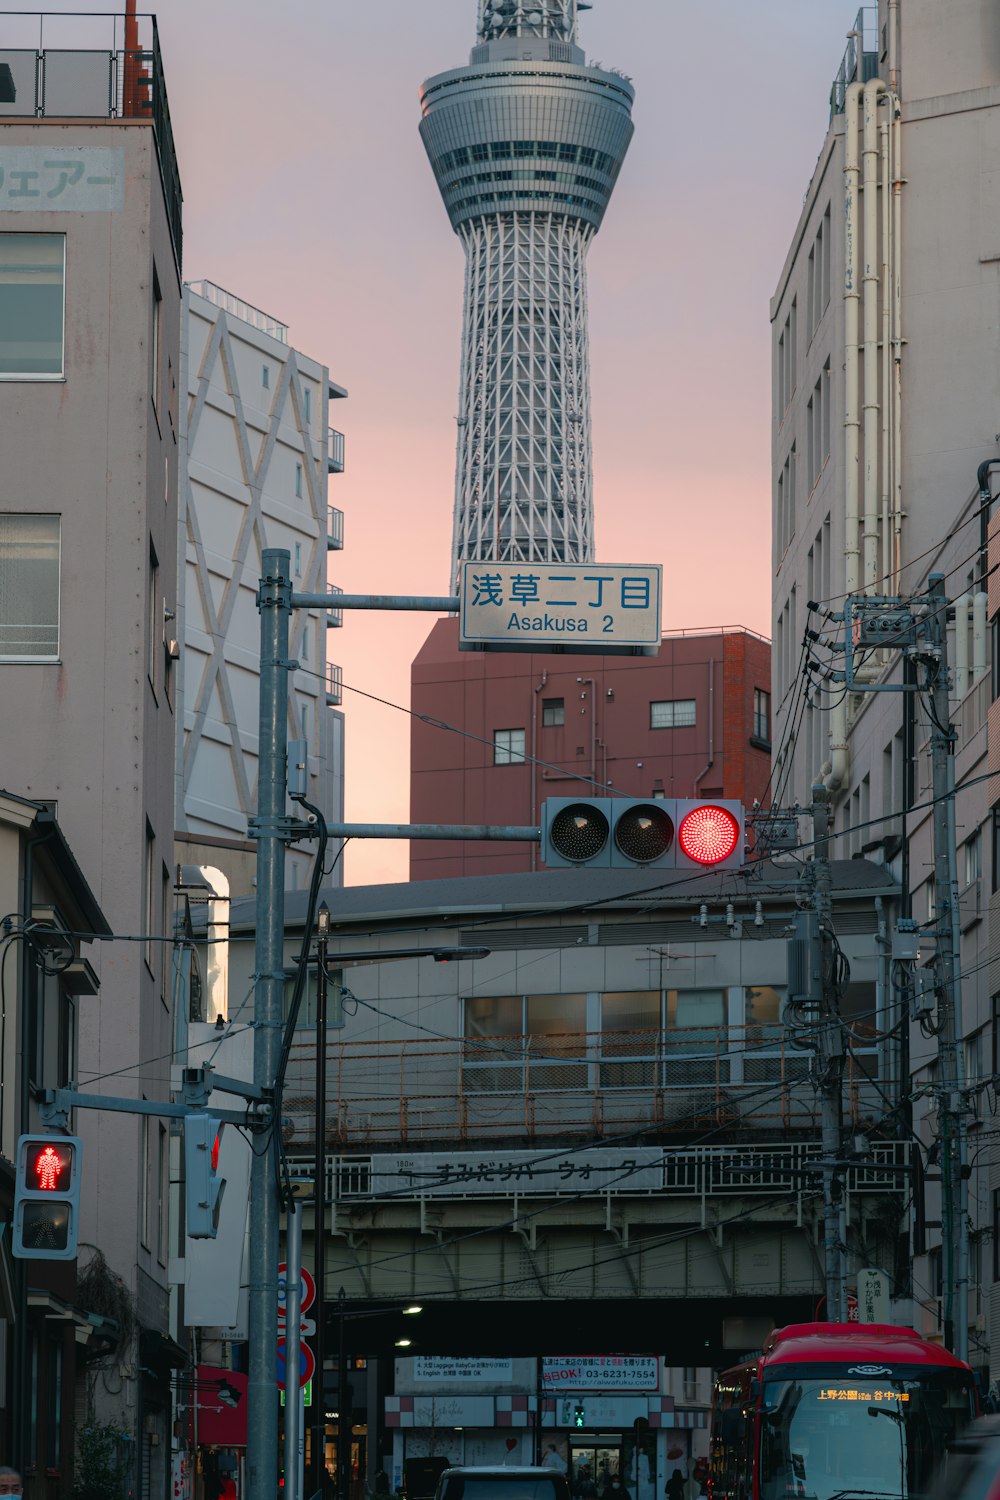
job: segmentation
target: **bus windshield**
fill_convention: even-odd
[[[906,1500],[921,1495],[952,1439],[972,1415],[971,1376],[967,1371],[945,1368],[844,1379],[841,1368],[834,1374],[801,1376],[794,1379],[765,1379],[762,1389],[760,1433],[760,1500],[845,1500],[875,1496],[882,1500]]]

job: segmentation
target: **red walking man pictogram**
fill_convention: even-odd
[[[57,1186],[57,1180],[63,1165],[58,1153],[50,1144],[39,1155],[36,1161],[34,1170],[39,1179],[39,1188],[43,1190],[55,1190]]]

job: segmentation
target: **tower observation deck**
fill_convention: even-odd
[[[577,41],[577,11],[591,8],[580,0],[478,0],[478,39],[467,66],[433,76],[421,88],[421,135],[454,229],[464,244],[466,260],[452,567],[468,559],[531,563],[591,561],[593,556],[593,499],[586,268],[588,246],[600,226],[631,138],[634,89],[623,75],[587,64]]]

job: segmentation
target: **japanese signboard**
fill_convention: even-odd
[[[663,1185],[663,1150],[654,1147],[600,1148],[565,1153],[518,1151],[503,1151],[486,1154],[429,1152],[414,1156],[372,1155],[370,1195],[390,1194],[395,1197],[409,1189],[413,1196],[455,1197],[472,1195],[500,1197],[533,1194],[562,1194],[660,1191]]]
[[[614,651],[658,650],[661,634],[661,569],[659,565],[523,564],[464,562],[460,580],[460,646],[465,649],[487,648],[600,654]]]
[[[657,1391],[659,1387],[659,1366],[657,1357],[637,1355],[567,1358],[545,1357],[542,1362],[543,1387],[547,1392],[563,1389],[573,1391],[610,1391],[614,1390]]]
[[[492,1385],[497,1382],[508,1382],[512,1381],[513,1361],[509,1358],[457,1358],[438,1356],[415,1356],[413,1363],[413,1378],[416,1383],[421,1381]]]
[[[78,148],[13,146],[0,148],[0,211],[22,211],[119,212],[123,209],[125,173],[124,152],[121,148]]]

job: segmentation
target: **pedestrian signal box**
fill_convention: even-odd
[[[573,1424],[575,1428],[583,1428],[585,1425],[585,1407],[581,1404],[576,1404],[574,1408],[574,1413]]]
[[[14,1214],[11,1250],[14,1256],[27,1259],[72,1260],[76,1257],[79,1228],[81,1142],[79,1138],[56,1135],[24,1135],[19,1138],[17,1149]]]
[[[634,799],[624,798],[569,799],[547,798],[543,805],[540,856],[548,867],[584,866],[602,868],[667,868],[697,872],[709,869],[739,868],[744,862],[744,809],[739,802],[727,800],[708,802],[695,799]]]

